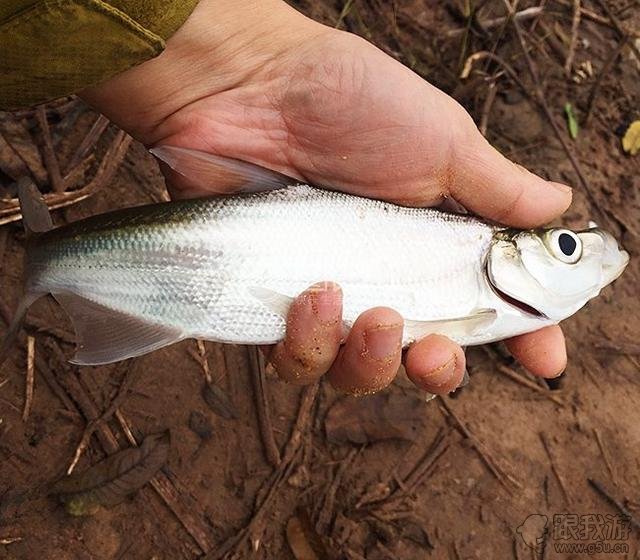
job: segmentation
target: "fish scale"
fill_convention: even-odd
[[[236,343],[271,343],[283,338],[285,320],[250,293],[257,286],[292,298],[315,282],[329,279],[340,284],[344,294],[344,318],[348,325],[364,310],[377,305],[391,306],[406,317],[418,321],[467,315],[482,304],[481,266],[495,228],[474,219],[450,215],[430,209],[405,208],[382,202],[297,184],[288,188],[253,195],[194,200],[123,211],[104,220],[93,219],[56,230],[42,240],[30,254],[28,265],[32,269],[30,290],[46,292],[69,291],[113,309],[176,326],[190,336]]]

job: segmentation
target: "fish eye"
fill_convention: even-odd
[[[545,237],[545,244],[550,253],[556,258],[561,261],[568,264],[576,264],[582,255],[582,242],[578,235],[571,231],[566,229],[554,229],[549,231]]]

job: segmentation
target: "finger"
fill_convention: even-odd
[[[468,209],[479,215],[503,224],[524,228],[539,226],[549,222],[564,212],[570,205],[572,198],[571,188],[559,183],[547,181],[510,161],[489,144],[476,130],[469,139],[454,142],[451,177],[449,188],[451,195]]]
[[[567,363],[567,358],[565,340],[561,328],[556,325],[551,325],[534,332],[512,338],[505,341],[507,347],[511,353],[528,371],[534,375],[547,378],[553,378],[558,376],[565,370]]]
[[[329,379],[336,388],[351,393],[360,395],[373,393],[389,385],[395,376],[401,364],[403,319],[396,311],[382,306],[363,312],[355,322],[347,338],[345,345],[328,374]]]
[[[430,393],[443,395],[454,391],[462,381],[466,365],[466,361],[464,351],[459,345],[442,335],[432,334],[413,344],[407,352],[405,359],[405,367],[407,375],[416,386]]]
[[[285,340],[275,346],[269,361],[283,380],[300,385],[311,383],[328,371],[338,353],[342,336],[342,292],[338,284],[323,281],[312,286],[295,299],[288,313],[286,335]]]

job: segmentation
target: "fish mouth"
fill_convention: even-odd
[[[605,275],[605,285],[608,285],[620,277],[628,264],[630,259],[629,254],[623,250],[619,250],[617,256],[616,261],[612,264],[606,264],[603,267],[603,271]]]
[[[495,286],[488,276],[490,286],[497,296],[506,303],[529,315],[536,317],[544,318],[546,316],[544,314],[528,304],[517,299],[507,294]]]

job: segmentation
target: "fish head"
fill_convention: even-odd
[[[487,259],[487,278],[492,288],[501,299],[524,312],[546,318],[557,322],[573,314],[621,274],[629,261],[629,254],[618,247],[616,240],[608,233],[592,225],[589,229],[575,232],[565,228],[553,228],[522,231],[512,230],[499,230],[495,233]]]

